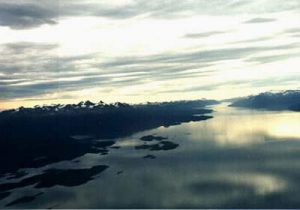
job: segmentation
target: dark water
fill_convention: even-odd
[[[106,144],[106,149],[96,154],[90,153],[70,161],[65,161],[34,169],[23,169],[16,174],[0,178],[0,208],[300,208],[300,113],[290,112],[251,111],[244,109],[230,108],[224,105],[219,105],[214,108],[213,118],[203,121],[186,123],[168,127],[163,127],[138,133],[126,138],[116,139],[116,143],[112,145],[111,140],[100,144]],[[84,141],[84,137],[75,137],[79,141]]]

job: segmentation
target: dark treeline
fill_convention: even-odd
[[[27,108],[21,107],[17,109],[4,111],[0,113],[0,135],[1,139],[0,144],[0,174],[26,167],[38,167],[53,162],[70,159],[80,156],[88,152],[99,152],[107,149],[108,145],[104,144],[95,143],[94,139],[110,139],[127,136],[139,131],[155,128],[161,126],[169,126],[179,124],[183,122],[197,121],[211,118],[212,117],[204,114],[210,114],[213,110],[203,108],[208,105],[216,104],[218,102],[211,100],[197,100],[195,101],[185,101],[131,105],[123,103],[106,104],[101,101],[98,103],[93,103],[88,101],[77,104],[44,106],[36,106],[33,108]],[[90,136],[84,140],[77,140],[71,137],[80,135]]]

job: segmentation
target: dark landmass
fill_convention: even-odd
[[[1,200],[9,196],[10,194],[10,192],[0,192],[0,200]]]
[[[285,110],[300,111],[300,90],[286,90],[288,91],[278,92],[277,93],[267,92],[263,93],[236,100],[229,106],[238,107],[242,107],[256,109],[277,110]]]
[[[289,107],[290,110],[295,111],[300,111],[300,102],[299,104],[295,104]]]
[[[114,149],[120,149],[122,147],[118,146],[112,146],[109,148]]]
[[[172,150],[178,147],[179,145],[179,144],[171,142],[172,141],[161,141],[155,144],[146,144],[135,146],[135,149],[140,150],[148,150],[153,151],[168,150]]]
[[[105,165],[98,165],[87,169],[52,169],[46,170],[41,174],[32,176],[24,179],[18,182],[12,182],[8,183],[0,184],[0,192],[5,192],[14,189],[36,184],[35,185],[34,188],[49,188],[57,185],[62,186],[66,186],[70,187],[84,184],[93,179],[94,176],[102,172],[109,167]]]
[[[171,150],[175,149],[180,145],[171,141],[164,141],[169,138],[166,137],[150,135],[148,135],[140,138],[140,140],[145,142],[143,145],[141,145],[135,146],[135,149],[140,150],[160,151]],[[157,158],[153,155],[147,155],[142,158],[146,159],[152,159]],[[154,141],[157,143],[149,143],[151,144],[145,143],[147,142],[151,142]],[[210,118],[208,116],[204,116],[202,117],[206,117]]]
[[[185,122],[205,120],[211,117],[204,114],[211,114],[212,110],[203,107],[219,103],[213,100],[198,100],[194,101],[185,101],[131,105],[122,103],[106,104],[101,101],[98,103],[93,103],[88,101],[77,104],[42,106],[36,106],[33,108],[21,108],[0,112],[0,176],[7,173],[15,172],[19,169],[29,167],[39,167],[47,164],[64,160],[70,160],[88,153],[100,153],[105,155],[114,143],[113,141],[99,143],[98,139],[110,139],[123,137],[131,135],[136,132],[155,128],[161,126],[167,126],[176,125]],[[89,136],[82,139],[75,138],[75,136]],[[163,148],[168,148],[167,142]],[[154,150],[159,147],[153,147]]]
[[[147,155],[142,158],[147,159],[155,159],[157,157],[153,155]]]
[[[140,140],[144,141],[148,141],[159,140],[157,141],[168,139],[167,137],[156,136],[152,135],[146,135],[148,136],[144,136],[140,138]]]
[[[122,171],[118,171],[117,174],[118,175],[122,174],[124,172]]]
[[[28,173],[24,171],[18,171],[14,173],[11,173],[10,172],[9,177],[7,177],[8,181],[10,179],[17,179],[27,175]]]
[[[35,195],[31,196],[24,196],[15,200],[11,202],[6,205],[7,207],[18,204],[26,203],[31,202],[37,198],[35,197],[37,197],[43,194],[42,192]]]

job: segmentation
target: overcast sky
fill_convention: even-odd
[[[86,100],[111,102],[118,101],[133,103],[139,102],[205,98],[220,99],[235,97],[271,90],[295,89],[299,88],[300,72],[300,0],[200,0],[68,0],[0,0],[0,108],[16,107],[21,105],[30,106],[35,104],[70,103]]]

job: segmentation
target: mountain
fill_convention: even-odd
[[[235,107],[242,107],[256,109],[278,110],[287,110],[300,111],[300,90],[285,90],[287,91],[275,92],[266,92],[258,94],[259,95],[254,95],[239,99],[233,102],[230,106]]]
[[[206,120],[212,118],[211,114],[212,110],[205,108],[205,106],[216,104],[218,101],[210,100],[198,100],[194,101],[180,101],[131,105],[119,102],[111,104],[107,104],[101,101],[97,104],[90,101],[83,101],[77,104],[68,104],[64,105],[60,104],[40,106],[36,106],[32,108],[27,108],[21,107],[17,109],[13,109],[0,112],[0,152],[1,156],[0,161],[1,168],[0,175],[20,168],[29,167],[37,167],[54,162],[73,159],[87,153],[100,153],[104,155],[108,153],[110,147],[115,143],[114,140],[107,141],[107,139],[113,139],[128,136],[136,132],[154,128],[161,126],[169,126],[179,124],[183,122]]]

